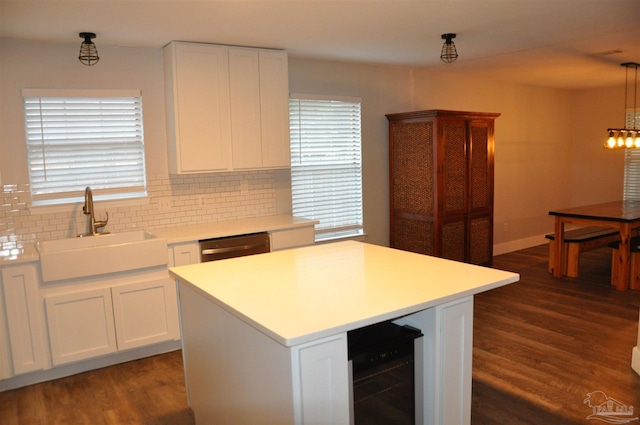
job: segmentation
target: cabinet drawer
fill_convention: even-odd
[[[274,251],[292,248],[311,245],[315,244],[315,234],[313,225],[312,226],[304,227],[295,229],[276,232],[271,232],[271,249]]]

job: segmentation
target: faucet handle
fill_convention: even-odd
[[[98,229],[105,227],[107,225],[109,217],[108,212],[105,212],[106,216],[106,219],[104,220],[98,220],[94,221],[94,230],[93,228],[94,234],[97,233],[98,233]]]

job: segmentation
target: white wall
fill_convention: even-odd
[[[574,167],[573,122],[574,95],[571,91],[522,86],[466,77],[456,77],[446,72],[446,67],[431,70],[297,59],[291,58],[290,63],[290,87],[292,92],[327,94],[340,94],[363,97],[363,139],[365,224],[369,242],[388,245],[388,129],[385,114],[425,109],[444,109],[501,113],[495,124],[496,141],[494,243],[500,252],[545,241],[539,236],[552,230],[552,223],[548,216],[548,210],[571,206],[573,198],[573,183],[582,181],[583,176],[573,174],[578,170],[597,180],[601,176],[611,176],[608,167],[616,167],[616,163],[608,163],[594,171],[592,166],[586,170]],[[594,202],[598,202],[598,196],[615,199],[618,195],[614,189],[593,194]],[[598,154],[604,155],[598,140],[595,148]],[[597,135],[605,134],[599,129]]]
[[[83,65],[77,60],[79,43],[53,43],[22,40],[0,39],[0,169],[2,174],[3,196],[0,206],[0,253],[12,248],[20,242],[74,236],[87,230],[87,217],[82,214],[80,203],[62,212],[50,212],[29,208],[28,179],[21,88],[53,88],[142,89],[146,163],[149,203],[114,207],[96,202],[96,213],[103,218],[105,209],[109,214],[108,231],[116,232],[139,228],[151,230],[168,227],[265,215],[276,213],[276,191],[273,171],[264,171],[212,174],[197,176],[168,176],[166,147],[162,55],[161,49],[97,46],[101,60],[97,65],[89,67]],[[158,207],[161,199],[170,199],[171,208],[165,210]],[[202,198],[206,206],[200,206]]]
[[[574,115],[573,119],[575,130],[572,151],[572,198],[566,204],[577,205],[584,205],[621,199],[623,195],[624,161],[624,150],[610,150],[604,149],[604,143],[608,137],[607,128],[624,128],[624,86],[619,87],[595,89],[573,93]]]
[[[291,92],[352,96],[363,98],[363,144],[365,227],[368,242],[384,245],[388,244],[388,184],[387,121],[384,114],[423,109],[446,109],[502,113],[496,121],[495,204],[495,242],[498,253],[543,241],[539,236],[552,230],[552,222],[547,214],[549,210],[576,205],[618,199],[622,196],[622,157],[620,152],[610,152],[601,148],[608,127],[620,124],[623,114],[623,99],[619,88],[575,92],[515,85],[447,74],[448,67],[421,69],[302,59],[293,57],[289,59]],[[94,67],[82,66],[77,59],[78,44],[51,43],[0,39],[0,167],[3,185],[28,184],[24,143],[22,109],[20,91],[21,87],[70,88],[141,88],[143,94],[148,175],[167,178],[162,65],[161,49],[98,46],[101,61]],[[275,188],[276,211],[287,211],[290,207],[288,172],[279,172],[269,176]],[[167,196],[179,197],[189,192],[189,180],[177,182],[170,179]],[[214,213],[202,219],[218,220],[222,217]],[[0,237],[9,231],[0,227]],[[156,226],[175,224],[170,220]],[[205,185],[198,190],[210,190]],[[242,215],[252,214],[245,210]]]
[[[21,88],[26,88],[129,89],[141,89],[143,94],[145,137],[148,175],[167,174],[165,139],[162,54],[160,49],[131,48],[99,46],[100,61],[97,65],[89,67],[81,64],[77,58],[80,43],[57,43],[35,42],[23,40],[0,39],[0,70],[2,77],[0,84],[2,113],[2,149],[1,153],[3,184],[29,181],[26,166]]]

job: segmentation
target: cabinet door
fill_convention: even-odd
[[[492,122],[479,120],[472,120],[469,127],[470,139],[470,151],[469,155],[470,159],[470,212],[486,211],[492,209],[493,203],[494,169],[494,158],[493,127]]]
[[[290,167],[290,147],[289,110],[288,101],[289,97],[288,78],[288,66],[287,53],[282,51],[259,51],[260,81],[261,124],[262,146],[262,166],[268,168]]]
[[[229,115],[229,87],[228,48],[223,46],[189,43],[174,43],[164,48],[166,96],[170,172],[180,174],[230,170],[230,147],[231,139]]]
[[[200,257],[199,246],[197,242],[187,242],[189,243],[174,244],[169,247],[169,267],[174,267],[186,265],[195,264],[200,262]]]
[[[232,161],[234,169],[260,168],[262,164],[260,99],[259,52],[254,49],[230,48],[229,53],[231,129],[232,139]]]
[[[435,192],[435,171],[437,163],[434,157],[434,122],[430,119],[413,122],[390,122],[390,183],[391,213],[390,246],[394,248],[430,255],[436,254],[435,249],[441,246],[435,242],[435,231],[434,222],[436,193]]]
[[[493,121],[483,120],[471,120],[469,127],[470,140],[469,159],[469,223],[468,246],[469,252],[468,261],[473,264],[491,265],[493,255],[493,209],[494,187],[494,152]]]
[[[314,226],[308,226],[296,229],[291,229],[282,231],[272,232],[270,236],[271,240],[271,250],[275,251],[313,245],[315,244],[315,235]]]
[[[438,246],[440,251],[436,251],[436,255],[444,258],[462,262],[467,261],[467,238],[468,228],[467,230],[468,220],[467,215],[453,215],[451,216],[442,218],[440,227],[439,236],[440,240]]]
[[[293,348],[294,407],[296,420],[295,424],[315,424],[338,425],[349,424],[350,414],[348,372],[348,361],[347,337],[345,333],[329,337]]]
[[[86,291],[50,296],[45,299],[45,303],[51,348],[52,360],[54,365],[60,365],[116,352],[116,344],[111,294],[110,288],[102,288]]]
[[[461,119],[438,119],[439,133],[439,145],[438,185],[441,198],[439,205],[440,214],[463,214],[467,213],[468,206],[467,202],[468,194],[467,128],[466,121]]]
[[[41,308],[38,297],[38,279],[35,265],[21,265],[2,268],[2,287],[5,302],[13,371],[16,375],[46,368],[47,362],[43,341],[43,330],[41,324]]]
[[[118,350],[130,349],[169,340],[179,339],[177,302],[175,282],[167,277],[158,280],[144,281],[112,287],[113,307]]]
[[[433,424],[470,424],[471,406],[473,340],[473,297],[471,296],[417,312],[393,322],[402,325],[408,324],[423,331],[422,346],[415,352],[423,355],[422,361],[423,371],[415,371],[421,374],[418,381],[417,395],[423,395],[423,403],[418,403],[416,423]]]
[[[473,298],[467,298],[462,300],[438,307],[441,323],[437,356],[437,374],[440,378],[438,385],[440,390],[435,393],[438,398],[438,409],[440,416],[438,423],[451,424],[470,424],[471,407],[473,334]]]

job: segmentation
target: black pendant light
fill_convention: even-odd
[[[82,32],[78,35],[85,40],[82,42],[79,54],[79,59],[81,63],[87,66],[91,66],[96,64],[99,60],[97,49],[95,45],[91,40],[96,37],[95,33],[86,32]]]
[[[447,63],[451,63],[455,61],[458,57],[458,55],[455,44],[452,40],[457,36],[453,33],[448,33],[446,34],[442,34],[441,38],[445,40],[442,48],[440,57],[443,62]]]

